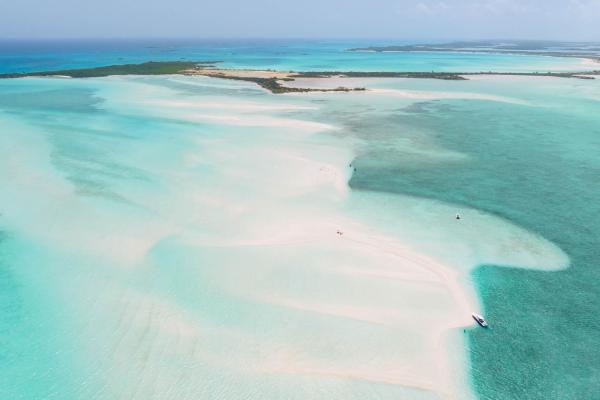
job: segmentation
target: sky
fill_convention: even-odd
[[[24,38],[160,38],[339,38],[464,39],[536,39],[600,41],[600,0],[352,0],[130,0],[0,0],[0,39]]]

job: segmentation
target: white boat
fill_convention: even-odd
[[[473,318],[480,326],[485,328],[489,326],[488,325],[483,316],[480,315],[475,313],[471,313]]]

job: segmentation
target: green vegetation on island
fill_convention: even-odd
[[[216,61],[204,61],[200,62],[186,61],[173,61],[157,62],[151,61],[146,63],[134,64],[114,65],[90,68],[49,71],[0,74],[0,79],[10,78],[33,77],[58,76],[66,76],[74,78],[81,78],[104,77],[114,75],[158,75],[177,74],[183,71],[200,66],[210,66],[218,62]]]

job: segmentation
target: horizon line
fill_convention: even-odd
[[[60,37],[0,37],[0,42],[23,41],[49,42],[56,41],[74,42],[97,41],[131,41],[154,40],[210,41],[335,41],[339,42],[348,41],[392,41],[415,42],[425,42],[429,41],[442,42],[454,42],[458,41],[471,42],[484,42],[489,41],[496,42],[500,41],[515,42],[541,42],[564,43],[593,43],[598,44],[600,41],[569,39],[550,39],[528,38],[504,38],[500,37],[478,38],[463,38],[459,37],[445,38],[422,38],[378,37],[350,37],[346,38],[336,37],[282,37],[278,38],[268,37],[218,37],[168,36],[162,37],[158,36],[100,37],[84,37],[80,38],[70,37]]]

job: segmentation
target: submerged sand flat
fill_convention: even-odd
[[[17,272],[46,313],[37,327],[48,332],[45,343],[31,343],[32,348],[50,348],[58,367],[74,370],[67,386],[47,386],[57,399],[67,390],[84,399],[113,399],[463,399],[471,397],[462,328],[474,326],[469,313],[480,310],[467,275],[470,268],[484,261],[538,267],[562,268],[569,262],[553,244],[499,218],[463,208],[464,225],[454,221],[455,206],[397,195],[350,191],[347,183],[354,169],[350,165],[362,142],[347,135],[331,121],[305,116],[326,106],[314,101],[326,96],[338,96],[338,105],[350,109],[370,95],[373,107],[399,97],[408,104],[423,96],[442,97],[438,91],[407,97],[381,90],[364,93],[273,96],[245,82],[226,82],[208,77],[110,78],[83,80],[34,79],[10,90],[54,89],[72,95],[86,90],[102,100],[86,112],[49,115],[42,124],[22,116],[0,114],[5,128],[20,135],[0,135],[0,167],[12,175],[2,183],[3,227],[11,231]]]

